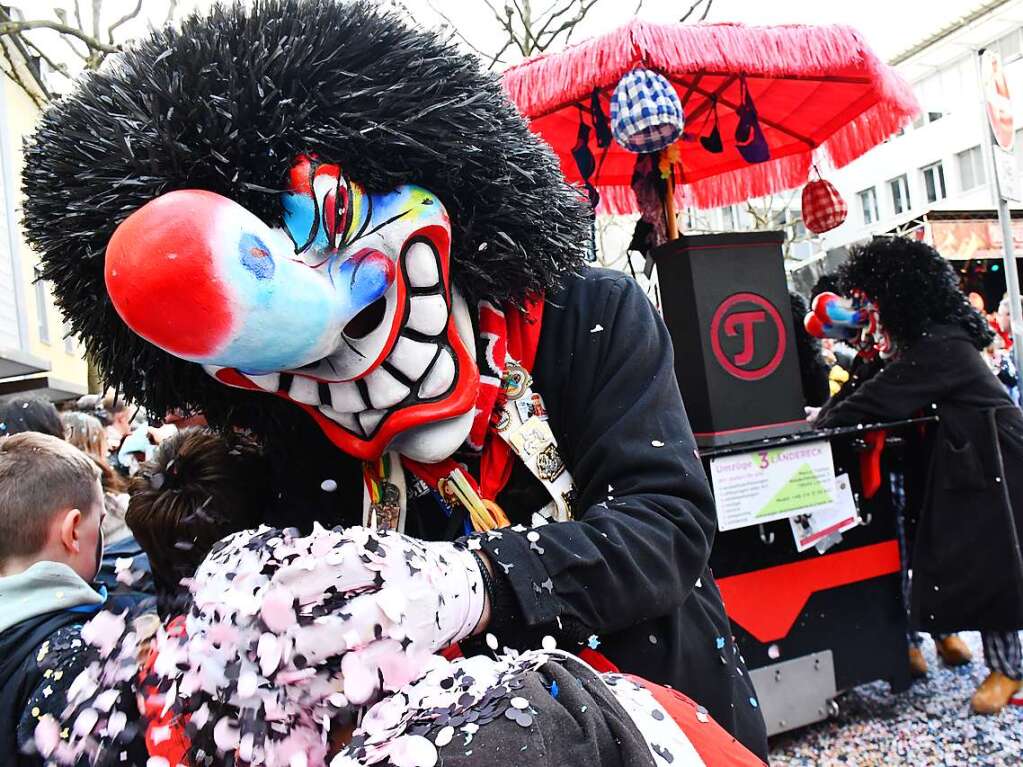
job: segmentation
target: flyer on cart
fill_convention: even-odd
[[[822,440],[735,454],[710,459],[710,470],[717,509],[719,530],[725,531],[790,517],[799,514],[809,514],[830,509],[835,502],[835,474],[830,442]]]
[[[828,509],[810,513],[799,514],[789,519],[798,552],[800,552],[817,545],[828,538],[852,528],[859,524],[860,520],[848,475],[837,475],[835,482],[835,503]]]

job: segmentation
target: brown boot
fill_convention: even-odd
[[[908,657],[910,674],[914,678],[920,678],[925,677],[928,673],[928,666],[927,661],[919,646],[910,645]]]
[[[1020,680],[1014,680],[999,672],[991,672],[978,688],[970,702],[975,713],[988,715],[997,713],[1002,710],[1016,692],[1020,690],[1023,685]]]
[[[959,666],[969,664],[972,660],[972,654],[969,648],[964,641],[960,638],[958,634],[951,634],[943,639],[935,641],[937,653],[944,663],[949,666]]]

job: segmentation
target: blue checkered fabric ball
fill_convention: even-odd
[[[641,67],[632,70],[621,78],[612,95],[611,102],[611,124],[614,137],[627,150],[638,153],[650,153],[662,150],[677,140],[683,131],[684,121],[682,106],[673,85],[662,75],[654,71]]]

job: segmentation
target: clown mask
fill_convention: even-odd
[[[365,461],[391,448],[419,461],[436,461],[448,456],[462,443],[471,426],[480,378],[472,356],[473,334],[467,306],[449,282],[450,222],[442,203],[426,189],[403,185],[386,194],[369,194],[335,166],[301,155],[291,168],[289,190],[283,195],[284,229],[273,229],[234,201],[208,191],[180,190],[161,195],[132,214],[116,229],[108,244],[105,265],[106,286],[118,314],[133,331],[170,354],[197,363],[222,384],[282,397],[306,412],[338,448]]]

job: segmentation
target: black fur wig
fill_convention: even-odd
[[[23,181],[27,195],[24,220],[29,242],[41,255],[44,277],[52,281],[57,303],[110,384],[159,415],[171,408],[202,409],[213,421],[238,423],[237,412],[255,404],[259,422],[280,406],[215,383],[195,364],[179,360],[141,339],[122,323],[105,291],[103,264],[106,244],[117,225],[152,198],[181,187],[210,190],[233,199],[274,227],[281,221],[279,196],[293,158],[304,151],[341,165],[346,174],[375,193],[403,184],[419,184],[439,196],[452,218],[452,279],[468,300],[521,301],[528,292],[547,290],[582,263],[589,234],[589,212],[579,195],[564,182],[553,154],[529,130],[494,76],[433,32],[410,29],[398,16],[357,0],[258,0],[249,7],[237,5],[190,16],[180,27],[158,30],[79,83],[75,92],[48,109],[27,149]]]
[[[853,290],[861,290],[877,305],[881,321],[898,345],[908,349],[932,326],[938,324],[959,325],[968,333],[977,349],[983,349],[993,341],[993,334],[987,322],[971,304],[960,289],[958,276],[950,263],[931,246],[915,240],[899,237],[875,237],[867,244],[853,248],[849,260],[839,269],[842,292],[848,295]]]

